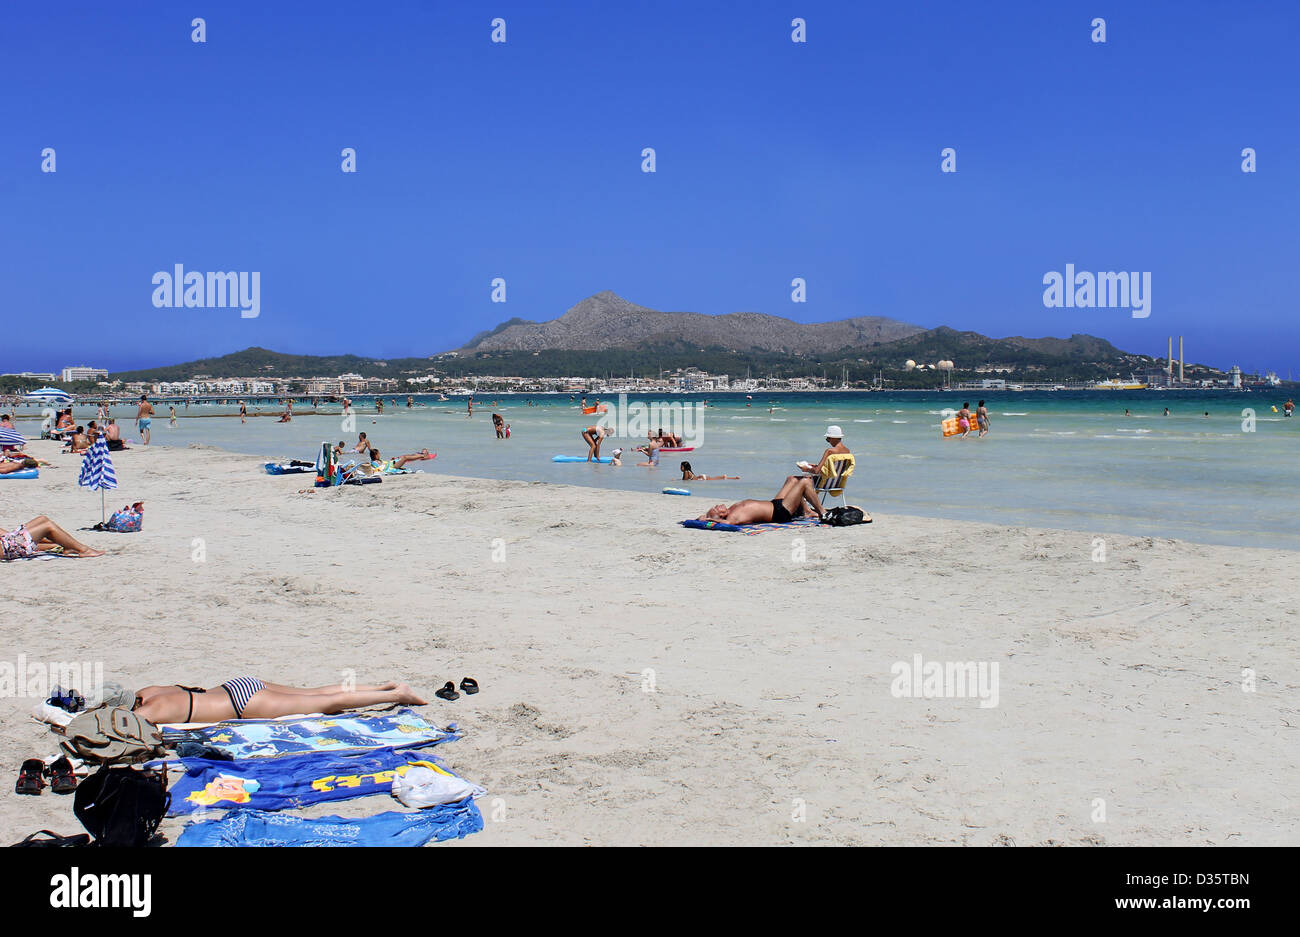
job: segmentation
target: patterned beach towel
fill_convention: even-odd
[[[197,729],[162,728],[164,743],[170,747],[182,741],[193,740],[238,759],[274,757],[305,752],[362,750],[388,747],[405,748],[434,745],[460,738],[457,734],[430,724],[418,713],[408,708],[388,713],[365,714],[353,713],[293,720],[231,720]]]
[[[271,811],[298,808],[322,802],[350,799],[377,794],[390,795],[395,778],[418,766],[451,778],[458,777],[430,753],[409,749],[386,748],[345,753],[316,752],[273,758],[257,758],[234,762],[184,757],[184,776],[171,784],[170,816],[184,815],[203,809],[248,808]],[[473,786],[476,796],[484,792],[481,787]]]
[[[821,526],[816,517],[801,517],[786,523],[774,523],[770,522],[750,525],[734,525],[712,520],[702,520],[692,519],[679,522],[682,526],[693,529],[712,530],[736,532],[751,536],[771,531],[795,528],[817,527]]]

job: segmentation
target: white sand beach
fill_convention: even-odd
[[[872,526],[741,534],[685,530],[674,523],[711,505],[705,483],[689,498],[426,475],[386,479],[382,485],[310,491],[312,475],[267,477],[255,459],[206,448],[138,449],[114,454],[123,488],[108,495],[110,507],[145,500],[144,530],[138,534],[76,533],[99,519],[99,495],[75,487],[79,460],[38,442],[31,451],[58,464],[35,481],[0,481],[0,528],[46,514],[109,556],[0,564],[4,659],[103,661],[105,676],[131,686],[178,683],[212,686],[238,674],[305,686],[338,681],[351,669],[361,682],[402,679],[427,695],[431,720],[459,722],[467,737],[437,750],[457,772],[487,788],[484,831],[457,844],[805,844],[1295,845],[1300,747],[1298,608],[1294,553],[876,514]],[[55,739],[27,715],[36,699],[0,699],[0,844],[40,829],[79,833],[69,796],[16,797],[11,786],[24,757],[53,758]],[[998,663],[997,706],[971,698],[895,698],[891,665],[923,660]],[[374,796],[314,810],[355,816],[394,808],[395,800]],[[450,704],[433,698],[435,688],[471,674],[483,691]],[[775,472],[751,492],[770,499],[782,481]],[[869,478],[860,478],[852,501],[870,509]],[[1094,562],[1094,537],[1105,538],[1106,560]],[[161,830],[174,842],[182,821],[167,820]],[[1244,669],[1254,670],[1255,690],[1242,690]]]

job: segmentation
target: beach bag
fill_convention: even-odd
[[[120,707],[102,707],[76,716],[63,728],[64,738],[59,745],[68,754],[94,764],[128,764],[148,760],[165,754],[161,732],[154,724],[140,717],[129,709]]]
[[[142,528],[143,502],[138,502],[115,513],[101,526],[105,530],[115,532],[139,532]]]
[[[832,526],[850,526],[863,524],[865,515],[863,511],[856,507],[835,507],[826,512],[823,523]]]
[[[436,772],[427,767],[417,766],[394,778],[391,789],[392,795],[407,807],[422,808],[458,802],[483,792],[483,789],[459,777],[445,773]]]
[[[95,840],[94,845],[116,847],[139,847],[149,844],[170,805],[170,795],[167,791],[165,773],[126,767],[105,766],[79,784],[74,794],[74,814]]]

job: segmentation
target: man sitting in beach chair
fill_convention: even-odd
[[[713,520],[737,526],[767,523],[788,523],[795,518],[805,516],[805,504],[809,506],[819,519],[825,514],[811,478],[803,476],[790,476],[786,481],[778,495],[769,501],[746,499],[729,506],[721,504],[714,506],[697,520]]]

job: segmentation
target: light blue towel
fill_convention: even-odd
[[[191,823],[184,828],[176,844],[180,847],[221,847],[276,846],[300,847],[353,846],[379,847],[388,846],[419,847],[431,842],[463,837],[484,829],[481,814],[471,799],[459,803],[432,807],[413,812],[392,811],[365,817],[347,818],[332,815],[312,818],[248,809],[233,810],[216,820]]]

